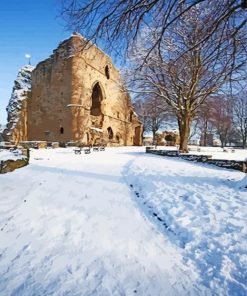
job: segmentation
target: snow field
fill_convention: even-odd
[[[214,147],[194,146],[189,146],[189,154],[198,155],[212,155],[212,159],[226,160],[230,160],[241,161],[247,160],[247,150],[240,149],[236,148],[225,148],[223,149],[219,147]],[[173,146],[158,146],[157,149],[160,150],[177,150],[177,147]]]
[[[149,221],[140,209],[136,205],[132,190],[126,183],[123,174],[137,155],[143,155],[144,148],[109,148],[104,152],[95,152],[88,155],[75,155],[72,149],[55,149],[33,150],[31,154],[30,165],[0,177],[0,295],[99,295],[103,296],[114,295],[211,295],[210,291],[201,284],[201,279],[193,262],[183,259],[183,249],[177,246],[158,230],[157,226]]]
[[[0,149],[0,161],[12,160],[16,160],[25,158],[25,156],[23,156],[21,151],[19,150],[15,150],[14,153],[8,150],[2,149]]]
[[[141,156],[130,162],[124,173],[136,196],[135,200],[145,213],[171,241],[182,248],[184,262],[192,262],[205,285],[209,287],[214,295],[247,295],[246,285],[247,273],[247,206],[246,202],[247,192],[239,189],[239,182],[246,174],[236,171],[220,169],[209,165],[192,163],[184,160],[150,155]]]

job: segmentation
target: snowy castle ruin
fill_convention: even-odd
[[[93,44],[86,45],[86,41],[80,34],[73,34],[70,38],[62,42],[49,58],[39,63],[34,70],[29,66],[24,67],[17,76],[28,76],[29,84],[20,84],[21,90],[16,90],[17,79],[10,102],[7,108],[8,114],[8,133],[11,140],[16,143],[22,141],[33,141],[64,142],[73,141],[88,145],[93,145],[103,143],[113,146],[124,145],[141,145],[141,138],[142,126],[133,108],[128,94],[123,87],[119,73],[108,56]]]

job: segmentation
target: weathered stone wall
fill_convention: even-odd
[[[26,158],[22,158],[24,159],[10,160],[0,161],[0,174],[1,174],[13,171],[16,169],[26,166],[28,163],[28,159]]]
[[[8,121],[6,129],[4,131],[4,139],[5,139],[13,143],[17,144],[21,141],[27,140],[27,105],[30,98],[31,82],[31,72],[33,71],[34,67],[30,65],[27,65],[20,69],[20,70],[15,81],[14,80],[14,85],[9,103],[6,109],[8,114]]]
[[[29,140],[63,141],[78,141],[88,144],[95,144],[100,142],[104,142],[110,145],[141,145],[141,124],[133,110],[129,97],[123,90],[119,73],[113,65],[110,58],[94,45],[87,48],[81,49],[85,45],[85,41],[80,35],[73,35],[71,38],[65,41],[55,50],[50,58],[38,64],[32,76],[32,98],[28,106],[28,136]]]
[[[72,74],[71,59],[67,59],[65,55],[67,51],[67,44],[62,43],[57,50],[55,50],[50,58],[38,64],[32,75],[32,86],[31,99],[28,105],[28,140],[39,140],[52,141],[56,138],[56,141],[66,141],[72,138],[71,129],[71,110],[66,107],[67,105],[71,103],[71,90]],[[65,126],[63,135],[60,131],[61,126]]]
[[[165,145],[172,146],[179,145],[180,141],[180,138],[178,133],[173,131],[165,131],[161,134],[163,134],[163,137],[165,141]]]

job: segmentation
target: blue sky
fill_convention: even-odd
[[[71,33],[65,30],[62,20],[58,17],[59,13],[59,0],[1,0],[0,3],[0,124],[6,124],[7,114],[5,110],[8,103],[11,93],[14,81],[20,68],[29,62],[25,57],[27,53],[31,55],[31,64],[35,65],[42,60],[47,58],[57,46],[60,41],[68,37]]]

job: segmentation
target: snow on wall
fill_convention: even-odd
[[[26,65],[19,70],[16,80],[14,81],[14,85],[9,103],[6,109],[8,114],[8,123],[7,125],[8,133],[11,133],[11,130],[13,130],[20,119],[21,109],[22,111],[23,102],[27,97],[27,92],[31,90],[31,73],[34,69],[35,68],[31,65]]]
[[[13,152],[12,152],[8,150],[0,150],[0,161],[13,160],[23,159],[26,158],[24,155],[23,156],[21,150],[16,150]]]
[[[6,126],[0,124],[0,142],[3,141],[3,134],[4,130],[6,127]]]

